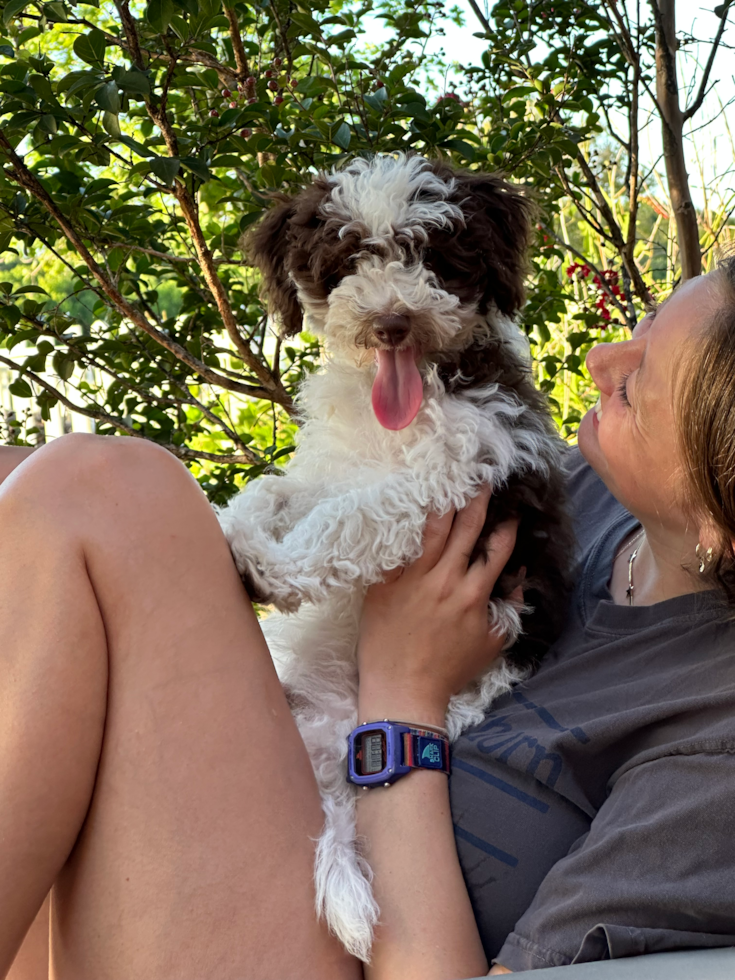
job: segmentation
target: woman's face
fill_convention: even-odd
[[[618,500],[645,524],[655,520],[660,526],[680,530],[687,522],[683,504],[685,493],[675,428],[674,410],[676,387],[686,367],[687,351],[717,309],[719,291],[713,275],[690,279],[673,293],[653,314],[649,314],[638,323],[629,341],[600,344],[590,350],[586,363],[600,394],[598,405],[584,416],[580,426],[578,439],[581,452]]]

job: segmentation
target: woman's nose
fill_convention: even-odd
[[[639,365],[647,342],[643,337],[615,343],[601,343],[591,348],[586,357],[586,364],[593,380],[602,393],[611,395],[623,374],[633,372]]]

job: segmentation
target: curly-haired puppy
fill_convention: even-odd
[[[370,886],[370,870],[355,845],[354,786],[345,781],[347,736],[356,724],[356,638],[365,588],[420,556],[426,513],[464,507],[485,482],[494,488],[485,531],[512,515],[521,517],[517,545],[489,607],[490,623],[508,637],[509,656],[452,699],[447,719],[451,739],[481,719],[494,697],[522,675],[555,636],[564,612],[570,544],[558,441],[543,398],[532,385],[526,341],[513,320],[521,306],[530,210],[526,197],[497,176],[456,172],[445,164],[399,155],[356,160],[340,172],[322,173],[294,199],[282,198],[253,233],[251,245],[272,308],[287,335],[300,331],[303,320],[326,341],[327,361],[300,389],[302,425],[297,452],[285,471],[252,481],[219,515],[239,569],[253,596],[279,609],[262,624],[318,779],[326,818],[315,869],[318,911],[350,952],[367,961],[378,912]],[[505,600],[525,565],[525,611]]]

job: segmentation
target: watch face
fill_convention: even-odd
[[[356,756],[360,775],[372,775],[381,772],[385,766],[385,734],[380,730],[365,733],[361,736],[360,743]]]

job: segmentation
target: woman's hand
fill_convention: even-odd
[[[518,522],[507,522],[498,528],[488,541],[487,560],[468,561],[484,524],[491,489],[486,488],[461,511],[429,516],[425,529],[423,554],[414,564],[393,574],[387,582],[369,588],[363,610],[358,649],[360,721],[372,720],[376,717],[393,717],[431,724],[442,724],[449,698],[490,665],[500,655],[506,638],[490,631],[487,607],[491,592],[514,547]],[[511,598],[522,601],[522,590],[519,584]]]

